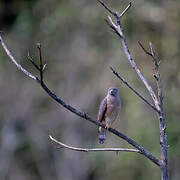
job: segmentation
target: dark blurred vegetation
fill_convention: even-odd
[[[37,60],[36,42],[41,42],[43,47],[43,56],[48,65],[45,74],[45,80],[50,88],[66,101],[78,109],[87,112],[91,117],[96,117],[100,101],[105,95],[108,87],[115,86],[119,88],[123,104],[123,108],[118,122],[115,123],[114,127],[133,138],[159,158],[160,153],[158,121],[155,112],[146,105],[116,78],[108,68],[112,66],[148,98],[147,92],[135,73],[131,68],[123,52],[120,41],[117,36],[112,33],[103,20],[107,14],[97,1],[79,0],[0,0],[0,29],[6,43],[11,51],[21,64],[30,71],[37,74],[35,70],[27,60],[28,51]],[[95,153],[84,153],[74,152],[64,149],[59,149],[49,140],[48,135],[50,134],[65,143],[82,147],[99,147],[97,140],[97,127],[69,112],[47,96],[38,84],[28,78],[11,63],[4,51],[0,47],[0,87],[1,91],[0,100],[0,180],[78,180],[82,179],[91,180],[115,180],[120,179],[135,180],[151,180],[160,179],[160,171],[158,167],[142,156],[134,153]],[[148,41],[153,42],[161,62],[161,69],[164,94],[164,103],[168,128],[169,164],[171,179],[176,180],[180,179],[180,127],[179,123],[180,111],[179,89],[180,85],[180,55],[179,51],[180,45],[180,4],[178,0],[170,1],[141,0],[133,2],[131,9],[123,19],[124,30],[132,53],[138,65],[155,89],[155,82],[152,77],[153,68],[151,59],[145,55],[137,43],[139,39],[148,49]],[[103,147],[130,147],[123,140],[109,134],[106,143]],[[117,11],[122,10],[129,2],[121,0],[117,1],[109,0],[108,3]]]

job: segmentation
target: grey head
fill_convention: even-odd
[[[108,95],[111,95],[117,97],[118,95],[118,89],[113,87],[112,87],[108,89]]]

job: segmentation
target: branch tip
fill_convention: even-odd
[[[41,49],[41,43],[38,43],[36,44],[38,49]]]
[[[42,71],[44,71],[46,68],[47,64],[44,64]]]
[[[149,44],[152,56],[155,57],[155,52],[152,42],[149,42]]]
[[[112,66],[109,67],[113,72],[114,70]]]
[[[103,0],[97,0],[108,12],[114,16],[116,16],[116,13],[111,10],[111,8],[109,8]]]
[[[121,18],[130,8],[132,4],[131,1],[129,4],[120,15]]]
[[[152,54],[144,48],[144,47],[139,40],[138,43],[139,45],[146,54],[152,57]]]
[[[38,71],[40,71],[40,70],[39,66],[35,63],[32,57],[30,55],[28,50],[28,52],[27,59],[31,62]]]

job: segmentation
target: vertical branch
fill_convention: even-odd
[[[16,66],[16,67],[26,75],[31,78],[31,79],[36,80],[36,77],[21,66],[16,60],[8,49],[5,43],[4,42],[4,41],[0,35],[0,42],[3,48],[7,55]]]
[[[161,157],[161,164],[160,169],[161,167],[162,180],[168,180],[169,176],[168,171],[168,150],[167,139],[166,128],[166,124],[164,112],[163,105],[163,98],[162,87],[160,71],[160,66],[159,68],[160,63],[157,58],[156,55],[155,51],[151,42],[149,44],[150,48],[150,52],[147,51],[140,42],[138,42],[141,47],[146,54],[152,57],[152,58],[154,65],[154,75],[153,75],[156,81],[158,94],[158,99],[160,110],[158,113],[159,122],[160,134],[160,139]]]
[[[43,82],[43,66],[42,55],[41,44],[39,43],[37,43],[37,47],[39,51],[39,66],[40,72],[40,76],[41,86]]]
[[[149,44],[151,52],[151,56],[153,60],[154,64],[154,70],[155,72],[154,77],[156,81],[158,93],[158,97],[159,101],[160,111],[158,114],[159,119],[160,137],[161,155],[161,166],[162,180],[168,180],[169,177],[168,172],[168,150],[167,139],[166,128],[166,124],[164,112],[163,105],[163,98],[162,87],[160,71],[160,66],[159,68],[160,63],[157,58],[156,55],[155,51],[151,42]]]

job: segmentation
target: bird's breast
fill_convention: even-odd
[[[107,107],[106,116],[113,119],[116,118],[116,117],[118,114],[121,108],[120,98],[119,97],[115,97],[111,96],[107,98]]]

